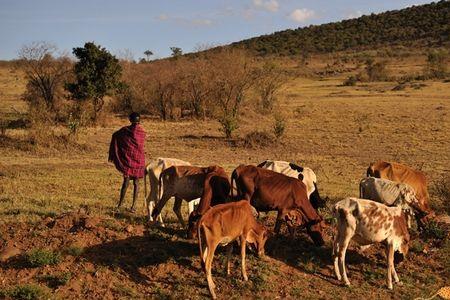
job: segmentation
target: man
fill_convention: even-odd
[[[139,179],[144,177],[145,167],[145,159],[144,146],[146,134],[143,128],[140,124],[140,117],[139,113],[134,112],[129,115],[130,126],[126,126],[115,132],[112,136],[109,152],[109,161],[113,162],[117,170],[122,173],[124,178],[119,198],[118,208],[120,208],[124,199],[130,180],[133,180],[134,189],[133,194],[133,201],[130,211],[134,212],[136,211],[135,206],[139,190]]]

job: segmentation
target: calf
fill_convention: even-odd
[[[152,214],[154,207],[162,195],[158,195],[158,191],[162,191],[164,188],[159,186],[159,179],[161,172],[168,168],[172,166],[190,166],[190,163],[179,159],[171,158],[165,158],[159,157],[154,159],[147,164],[145,168],[144,180],[145,192],[145,207],[147,211],[149,221],[153,221]],[[194,210],[194,206],[198,205],[199,199],[188,201],[188,210],[189,214]],[[180,200],[175,200],[174,210],[181,206]],[[149,194],[147,191],[147,177],[150,189]],[[159,222],[164,225],[161,215],[159,215]]]
[[[346,285],[350,285],[346,272],[345,263],[345,257],[347,248],[349,243],[352,239],[361,245],[366,245],[378,242],[382,242],[386,244],[388,269],[387,276],[387,284],[389,289],[393,289],[392,280],[393,275],[396,283],[400,282],[394,267],[394,262],[401,261],[408,251],[409,235],[406,224],[406,219],[401,207],[389,207],[383,204],[369,200],[354,198],[347,198],[335,204],[333,211],[337,219],[337,234],[334,241],[333,248],[334,269],[338,280],[343,280]]]
[[[224,170],[224,169],[218,166],[203,167],[185,166],[172,166],[161,172],[159,179],[160,185],[164,187],[164,191],[151,216],[155,219],[160,213],[167,202],[171,197],[175,197],[174,211],[183,227],[184,223],[181,213],[181,204],[183,199],[189,202],[194,199],[201,198],[204,192],[204,188],[205,180],[209,174],[213,174],[214,178],[220,177],[223,180],[213,180],[209,181],[212,185],[212,190],[217,192],[215,196],[220,199],[227,199],[229,192],[229,185],[228,176]]]
[[[411,226],[411,221],[414,217],[414,210],[419,214],[423,213],[420,208],[420,205],[413,188],[407,184],[395,182],[385,179],[381,179],[373,177],[362,178],[360,182],[360,198],[367,199],[379,202],[389,206],[401,206],[405,213],[407,219],[408,227],[409,229]],[[418,221],[419,225],[423,222]]]
[[[279,233],[282,221],[285,220],[291,233],[293,226],[306,226],[309,235],[316,245],[323,245],[324,241],[322,235],[322,218],[312,206],[307,196],[306,188],[303,182],[291,177],[272,171],[249,165],[250,166],[240,166],[234,170],[231,181],[235,181],[239,197],[247,199],[257,211],[277,211],[278,213],[274,232]]]
[[[198,223],[198,241],[202,268],[206,274],[209,290],[213,299],[216,299],[215,286],[211,273],[211,269],[214,253],[218,245],[224,246],[235,240],[239,239],[241,251],[241,264],[244,281],[248,280],[245,263],[246,247],[246,243],[256,244],[257,253],[260,257],[264,255],[264,246],[268,237],[268,233],[264,226],[256,222],[255,218],[252,214],[252,209],[248,201],[242,200],[242,201],[220,204],[209,209],[201,218]],[[230,275],[230,258],[232,250],[232,243],[227,248],[227,274]]]

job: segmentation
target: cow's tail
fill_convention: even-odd
[[[199,223],[198,226],[197,230],[198,238],[199,251],[201,263],[202,270],[205,271],[205,263],[203,255],[202,238],[202,229],[204,232],[203,226],[204,225],[200,223],[200,219],[198,222]]]
[[[162,180],[163,174],[166,172],[162,171],[160,174],[158,181],[158,203],[161,199],[162,195],[161,196],[162,188]]]
[[[238,175],[236,169],[232,172],[231,179],[231,190],[230,195],[231,193],[231,198],[234,199],[234,188],[236,185],[236,197],[239,196],[239,193],[237,185],[237,179]]]
[[[150,181],[150,179],[147,168],[145,168],[144,173],[144,208],[146,212],[148,210],[148,206],[147,197],[149,196],[147,186],[147,176]]]
[[[377,177],[375,176],[374,163],[371,163],[368,168],[366,172],[366,177]]]

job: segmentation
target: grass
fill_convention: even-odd
[[[72,274],[69,272],[63,272],[63,273],[48,275],[39,276],[39,280],[44,282],[48,285],[47,286],[53,289],[55,289],[59,287],[67,284],[72,277]]]
[[[37,285],[31,284],[25,284],[23,285],[18,285],[10,289],[4,291],[0,291],[0,296],[7,297],[14,299],[21,300],[36,300],[47,299],[48,297],[48,291]]]
[[[50,265],[54,265],[58,264],[61,260],[61,256],[60,253],[44,249],[34,249],[27,253],[26,257],[26,261],[29,266],[32,267],[38,267]]]

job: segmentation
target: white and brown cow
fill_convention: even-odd
[[[315,209],[319,207],[323,207],[325,205],[325,201],[320,197],[317,186],[317,179],[316,175],[313,170],[307,167],[302,167],[293,163],[282,161],[266,160],[258,165],[258,167],[270,170],[279,173],[283,174],[287,176],[301,180],[305,185],[307,190],[307,194],[308,198]]]
[[[403,209],[407,218],[409,229],[411,226],[411,220],[414,218],[415,212],[424,213],[420,208],[420,203],[416,196],[413,188],[407,184],[373,177],[362,178],[360,182],[360,198],[376,201],[384,204],[388,206],[401,206]]]
[[[216,299],[215,286],[211,272],[213,258],[216,248],[220,245],[224,246],[228,245],[227,258],[227,274],[230,275],[230,258],[232,250],[232,241],[239,239],[241,251],[241,263],[242,273],[244,281],[248,280],[245,263],[246,247],[247,242],[255,245],[257,250],[258,256],[263,256],[265,243],[268,237],[268,233],[265,227],[257,222],[253,214],[251,205],[245,199],[237,202],[232,202],[224,204],[219,204],[210,208],[198,221],[198,241],[202,268],[206,273],[209,290],[213,299]]]
[[[152,212],[161,195],[158,195],[158,191],[163,191],[163,187],[160,187],[159,183],[159,179],[161,172],[172,166],[190,166],[190,163],[179,159],[171,158],[165,158],[159,157],[154,159],[148,163],[145,169],[144,181],[145,191],[145,208],[147,212],[149,221],[153,221]],[[196,199],[188,202],[188,208],[189,214],[193,211],[196,205],[198,205],[200,199]],[[158,216],[159,221],[163,226],[163,221],[161,215]],[[150,189],[149,194],[147,191],[147,176]],[[174,206],[174,210],[178,204],[181,208],[181,203],[176,202]]]
[[[389,289],[393,289],[392,280],[392,275],[396,283],[400,282],[394,266],[394,261],[402,260],[407,253],[409,248],[408,244],[410,239],[406,223],[406,219],[401,206],[389,207],[383,204],[369,200],[350,197],[340,201],[334,205],[333,212],[337,219],[337,233],[334,240],[333,249],[334,268],[338,281],[343,280],[346,285],[351,285],[347,277],[345,265],[345,259],[346,251],[350,241],[353,240],[361,245],[368,245],[374,243],[385,243],[387,252],[387,262],[388,266],[387,277],[387,284]]]

